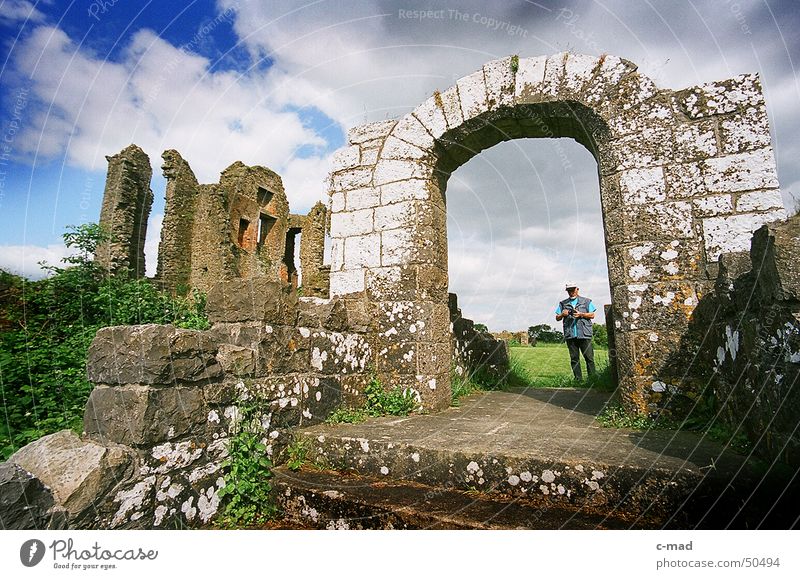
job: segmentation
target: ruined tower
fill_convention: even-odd
[[[329,287],[330,268],[323,265],[325,236],[327,216],[327,208],[323,203],[317,202],[304,219],[300,244],[300,255],[303,293],[307,296],[328,297]]]
[[[96,262],[113,275],[125,275],[138,278],[145,276],[145,264],[144,249],[148,219],[153,200],[153,194],[150,188],[150,182],[152,171],[148,157],[140,147],[131,144],[116,155],[106,157],[108,164],[108,169],[100,218],[100,225],[111,238],[99,244],[96,253]]]
[[[176,150],[167,150],[162,155],[163,160],[162,171],[167,180],[165,211],[161,234],[158,256],[157,277],[166,289],[182,293],[189,287],[191,276],[191,235],[186,233],[192,231],[199,184],[189,165]]]

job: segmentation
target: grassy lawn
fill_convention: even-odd
[[[539,343],[535,347],[521,346],[510,347],[510,360],[516,374],[523,376],[530,385],[537,387],[597,387],[609,389],[613,389],[607,369],[608,365],[608,350],[594,345],[594,352],[595,362],[599,375],[591,384],[586,378],[586,370],[585,363],[581,357],[581,362],[584,379],[583,383],[577,382],[573,379],[569,361],[569,354],[566,344],[553,344]]]

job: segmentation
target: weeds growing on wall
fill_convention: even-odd
[[[222,514],[221,526],[232,528],[250,526],[265,522],[274,517],[277,511],[272,494],[272,486],[270,482],[273,464],[269,457],[264,439],[267,434],[261,424],[261,409],[264,404],[256,395],[239,398],[236,404],[237,411],[228,445],[228,457],[223,463],[225,485],[218,493],[225,505]]]
[[[364,389],[365,402],[362,407],[354,409],[343,407],[336,410],[328,417],[327,422],[332,424],[337,423],[357,423],[362,422],[368,418],[388,415],[395,416],[406,416],[417,409],[419,404],[416,394],[411,390],[395,387],[387,391],[374,374]]]
[[[129,280],[109,277],[91,260],[95,249],[104,234],[96,224],[71,227],[63,236],[66,245],[78,253],[65,259],[66,267],[45,266],[50,276],[42,280],[30,281],[0,270],[0,411],[0,460],[5,460],[18,448],[44,435],[66,428],[81,432],[84,407],[92,386],[86,379],[86,352],[98,329],[105,326],[149,323],[170,324],[185,328],[206,329],[205,296],[197,293],[188,298],[174,297],[160,291],[147,280]]]

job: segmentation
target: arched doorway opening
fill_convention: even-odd
[[[338,151],[331,175],[331,296],[341,296],[358,311],[367,313],[374,340],[374,367],[384,382],[418,391],[425,409],[444,409],[450,402],[451,333],[447,302],[448,277],[445,187],[452,172],[479,152],[503,141],[522,138],[570,137],[585,147],[597,161],[613,309],[618,372],[622,401],[632,410],[647,412],[667,393],[681,390],[691,380],[684,357],[692,353],[680,346],[699,297],[712,285],[720,253],[746,247],[752,230],[764,223],[784,218],[786,212],[770,208],[769,199],[778,186],[768,130],[753,137],[746,107],[765,108],[758,80],[748,76],[680,91],[659,89],[631,63],[616,57],[563,54],[523,59],[515,56],[492,61],[443,92],[437,92],[404,118],[356,127],[348,133],[349,146]]]
[[[483,349],[493,346],[486,334],[506,344],[513,372],[505,378],[509,385],[564,386],[572,383],[572,372],[560,322],[553,319],[557,302],[567,297],[563,282],[574,279],[579,285],[581,295],[590,297],[596,310],[594,321],[594,357],[600,374],[591,381],[610,388],[604,306],[611,303],[596,161],[583,146],[569,139],[544,139],[515,139],[484,150],[452,173],[447,183],[448,282],[452,305],[456,303],[464,319],[454,322],[454,336],[466,335],[471,327],[485,333],[456,346],[453,380],[460,382],[462,392],[476,382],[492,386],[492,377],[477,360],[497,358]],[[582,378],[587,378],[586,363],[582,363]],[[474,374],[469,382],[465,367]]]

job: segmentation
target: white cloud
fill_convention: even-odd
[[[45,247],[30,245],[6,245],[0,246],[0,268],[21,276],[32,279],[40,279],[46,276],[46,271],[41,268],[40,263],[45,261],[47,265],[63,266],[62,258],[72,255],[72,251],[62,244],[52,244]]]
[[[44,14],[35,7],[34,4],[26,0],[4,0],[0,6],[0,22],[16,22],[21,21],[36,22],[40,22],[44,20]]]
[[[217,182],[220,171],[235,160],[268,166],[282,172],[293,162],[296,149],[304,145],[324,147],[325,141],[303,123],[298,113],[285,110],[273,100],[266,78],[257,74],[246,76],[230,71],[210,72],[208,59],[184,52],[147,30],[140,30],[134,34],[120,62],[105,60],[79,48],[62,29],[40,25],[14,50],[15,67],[29,74],[33,92],[41,105],[16,141],[23,154],[53,156],[66,151],[68,164],[90,169],[105,168],[104,156],[118,151],[132,142],[139,144],[157,164],[162,150],[174,148],[183,153],[201,182]]]

